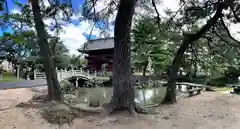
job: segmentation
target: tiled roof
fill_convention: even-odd
[[[114,38],[112,37],[110,38],[103,38],[94,40],[90,40],[82,46],[79,50],[80,51],[85,51],[96,50],[109,49],[114,48]]]

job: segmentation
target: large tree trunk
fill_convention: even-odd
[[[168,76],[169,76],[168,80],[168,84],[165,97],[163,101],[163,103],[175,103],[176,101],[176,85],[177,75],[178,77],[177,72],[180,66],[181,60],[185,51],[187,50],[189,44],[190,43],[184,40],[183,43],[178,50],[176,55],[174,59],[170,68],[169,67]]]
[[[168,84],[165,97],[162,103],[171,104],[176,102],[176,86],[177,72],[180,66],[182,57],[183,57],[184,52],[188,49],[190,44],[197,40],[203,35],[215,24],[216,24],[217,20],[221,17],[222,17],[222,11],[224,7],[222,4],[219,4],[217,10],[215,14],[211,19],[206,22],[208,23],[204,25],[198,32],[194,34],[184,35],[183,43],[182,44],[178,50],[174,59],[173,60],[173,61],[168,74],[169,76],[168,80]]]
[[[48,96],[50,100],[53,100],[62,101],[62,96],[60,88],[60,85],[58,81],[56,71],[54,67],[53,61],[51,59],[51,54],[48,43],[46,37],[46,32],[44,28],[44,24],[40,13],[39,0],[30,0],[33,12],[35,25],[35,28],[37,32],[38,40],[38,44],[40,47],[40,55],[43,59],[43,63],[46,76],[46,78],[48,86]]]
[[[114,52],[113,83],[114,87],[113,88],[113,95],[112,99],[110,103],[111,107],[113,110],[111,111],[118,110],[127,110],[131,113],[135,112],[134,111],[134,104],[135,106],[134,99],[135,94],[134,92],[134,88],[131,84],[131,52],[130,33],[132,21],[133,14],[135,8],[136,0],[121,0],[116,18],[115,25],[114,36],[115,34],[114,43]]]
[[[197,73],[197,62],[198,58],[197,53],[198,55],[198,49],[197,48],[194,50],[193,45],[191,45],[192,49],[192,61],[191,66],[193,66],[194,71],[193,76],[194,77],[198,76],[196,75]],[[195,46],[196,47],[197,47],[197,45]],[[193,67],[191,67],[191,68],[192,68]],[[192,73],[192,70],[191,71]]]
[[[52,55],[51,59],[53,60],[53,65],[56,70],[57,65],[56,67],[56,42],[53,42],[51,48],[50,46]]]
[[[197,77],[197,62],[195,60],[194,65],[194,72],[193,76],[196,77]]]

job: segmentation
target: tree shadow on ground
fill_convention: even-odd
[[[0,109],[0,111],[4,111],[9,110],[15,108],[13,107],[7,107],[9,108],[4,108]]]
[[[51,124],[61,125],[66,124],[67,124],[71,125],[73,120],[77,118],[82,118],[88,115],[93,115],[97,113],[85,112],[84,112],[80,109],[72,107],[69,105],[65,103],[60,103],[52,101],[49,101],[46,96],[47,95],[41,95],[39,96],[35,96],[30,100],[29,101],[24,103],[20,103],[16,105],[17,108],[30,109],[28,108],[38,109],[38,112],[42,118],[43,118]]]

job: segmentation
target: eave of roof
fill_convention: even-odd
[[[108,38],[103,38],[91,40],[87,41],[89,42],[84,43],[84,45],[79,49],[77,50],[80,52],[84,52],[98,50],[110,49],[114,48],[114,37],[110,37]]]

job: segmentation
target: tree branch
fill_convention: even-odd
[[[168,27],[172,21],[180,11],[183,7],[185,5],[185,1],[181,6],[175,13],[172,17],[169,17],[171,18],[167,21]]]
[[[170,78],[169,82],[175,81],[176,74],[177,74],[176,72],[179,68],[183,55],[188,48],[190,44],[191,44],[195,41],[202,37],[211,27],[217,23],[218,19],[222,17],[223,16],[222,12],[225,6],[223,2],[219,2],[217,8],[215,15],[210,19],[207,22],[197,33],[193,34],[184,34],[184,37],[183,42],[180,47],[176,53],[176,55],[174,59],[173,58],[172,66],[172,70],[171,74],[173,74],[171,80]]]
[[[160,22],[161,18],[160,20],[160,15],[157,9],[156,5],[155,0],[152,0],[152,4],[156,13],[157,13],[157,21],[160,27]]]
[[[168,30],[169,26],[170,25],[172,21],[180,11],[183,7],[185,5],[185,1],[181,6],[175,13],[174,15],[167,20],[167,28],[164,30]],[[161,32],[160,25],[161,19],[160,18],[160,14],[157,9],[156,5],[155,0],[152,0],[152,6],[153,6],[155,11],[157,14],[157,19],[156,23],[158,23],[159,29]]]

